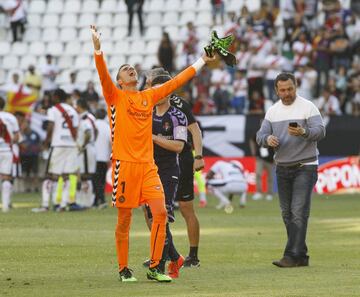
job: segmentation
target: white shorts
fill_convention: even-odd
[[[78,166],[77,160],[78,156],[78,151],[77,147],[53,147],[50,152],[50,156],[49,156],[47,172],[51,174],[61,175],[62,174],[72,174],[77,172]]]
[[[12,175],[12,169],[13,159],[13,155],[11,151],[0,151],[0,174],[5,175]]]
[[[96,151],[94,146],[88,145],[84,151],[78,156],[78,162],[81,175],[82,174],[94,174],[96,170]]]
[[[246,182],[235,182],[233,181],[229,182],[225,182],[222,184],[217,181],[212,184],[210,179],[210,181],[208,181],[208,185],[210,189],[213,187],[225,194],[238,194],[246,192],[248,188],[248,186]]]

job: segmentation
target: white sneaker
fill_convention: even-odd
[[[260,200],[264,197],[263,196],[261,193],[257,192],[252,196],[253,201],[254,200]]]
[[[222,202],[220,202],[215,208],[218,210],[222,209],[228,204],[226,204]]]
[[[272,201],[273,200],[273,196],[269,194],[267,195],[266,195],[265,199],[268,201]]]

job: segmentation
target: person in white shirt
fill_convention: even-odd
[[[317,106],[321,113],[324,118],[324,116],[337,115],[341,115],[341,111],[340,107],[339,100],[336,96],[332,95],[330,89],[326,86],[323,91],[322,95],[317,101]]]
[[[74,71],[70,73],[70,82],[66,84],[61,85],[61,88],[68,94],[73,94],[73,93],[75,90],[82,91],[85,89],[85,86],[77,82],[77,75],[76,71]]]
[[[244,207],[246,203],[246,195],[248,187],[244,174],[244,170],[243,165],[238,161],[234,160],[228,161],[230,162],[220,160],[215,163],[210,169],[206,176],[208,189],[218,198],[220,202],[216,208],[219,209],[225,208],[225,212],[230,213],[234,210],[229,199],[226,195],[230,195],[230,196],[238,194],[240,195],[240,206]]]
[[[308,64],[303,66],[299,66],[297,71],[294,74],[297,80],[298,84],[298,92],[299,96],[301,96],[305,98],[313,98],[313,94],[314,92],[317,79],[317,72],[310,63]]]
[[[17,120],[13,114],[3,111],[5,106],[5,102],[4,98],[0,97],[0,170],[1,188],[2,210],[4,212],[8,212],[11,200],[11,194],[13,185],[12,182],[12,168],[13,160],[12,145],[18,141],[19,137],[19,126]]]
[[[21,0],[7,0],[5,1],[1,1],[2,3],[0,5],[3,9],[8,15],[10,19],[10,25],[13,37],[13,42],[21,41],[25,32],[25,26],[27,19],[26,20],[27,14],[27,6],[25,1]]]
[[[293,43],[292,49],[294,53],[294,57],[293,62],[294,67],[304,66],[310,62],[310,59],[312,51],[312,47],[311,43],[307,40],[307,36],[305,32],[301,32],[299,36],[298,40]]]
[[[247,93],[248,85],[246,77],[245,79],[245,74],[242,70],[237,70],[235,74],[235,76],[233,84],[232,83],[233,89],[233,97],[231,103],[232,106],[237,114],[243,114],[248,104],[247,99]]]
[[[20,82],[20,77],[19,73],[15,72],[11,75],[11,81],[1,86],[0,87],[0,93],[7,97],[9,93],[19,93],[21,92],[23,94],[30,95],[32,92],[32,90],[28,87]]]
[[[54,211],[60,211],[65,210],[68,202],[71,210],[77,206],[75,202],[69,200],[69,175],[75,174],[78,169],[78,163],[77,161],[79,152],[76,141],[77,133],[77,129],[79,125],[79,115],[73,107],[66,103],[67,95],[61,88],[54,91],[54,99],[55,105],[50,108],[47,113],[48,120],[47,135],[43,145],[46,149],[51,143],[50,153],[46,170],[48,178],[44,180],[42,188],[42,207],[39,209],[33,209],[34,212],[40,212],[49,210],[49,200],[52,193]],[[56,202],[58,180],[61,175],[64,180],[64,185],[60,205]]]
[[[89,108],[86,99],[78,99],[76,103],[76,109],[79,114],[80,119],[77,137],[77,145],[79,150],[78,161],[81,180],[81,187],[78,191],[77,196],[77,202],[80,206],[88,208],[93,206],[95,198],[92,181],[96,168],[96,162],[95,141],[97,137],[98,131],[95,123],[96,119],[92,114],[88,112]]]
[[[104,109],[100,109],[96,111],[96,120],[95,124],[98,131],[98,135],[95,142],[96,156],[96,171],[94,175],[95,207],[103,208],[107,206],[104,193],[105,189],[106,179],[106,174],[108,170],[111,152],[111,133],[109,128],[109,124],[106,120],[107,113]]]
[[[42,76],[43,77],[42,88],[43,92],[51,92],[57,89],[57,85],[55,81],[57,76],[58,75],[60,71],[57,65],[53,64],[52,55],[48,54],[46,56],[46,64],[42,66],[41,70]]]

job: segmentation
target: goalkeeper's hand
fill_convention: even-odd
[[[90,27],[92,34],[92,39],[95,52],[96,51],[100,51],[101,46],[100,39],[101,34],[98,31],[96,26],[94,25],[90,25]]]

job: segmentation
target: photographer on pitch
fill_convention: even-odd
[[[296,267],[309,265],[309,256],[307,255],[306,236],[308,220],[310,212],[311,196],[313,188],[317,180],[318,155],[317,142],[325,137],[325,127],[319,111],[312,102],[296,94],[296,81],[294,75],[290,73],[280,73],[275,80],[275,90],[280,100],[268,110],[260,129],[257,133],[257,144],[266,147],[273,147],[275,151],[274,158],[276,165],[276,174],[281,211],[288,238],[283,257],[277,261],[273,261],[273,264],[279,267]]]

